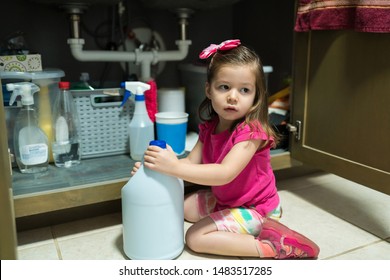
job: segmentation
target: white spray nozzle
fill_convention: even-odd
[[[21,96],[22,105],[30,105],[34,104],[33,94],[39,91],[40,89],[38,86],[32,83],[28,82],[22,82],[18,83],[10,83],[6,85],[8,91],[12,91],[11,97],[10,98],[9,105],[12,105],[18,96]]]
[[[143,95],[146,90],[150,90],[150,85],[142,82],[136,81],[134,82],[125,82],[125,89],[128,90],[134,94],[139,95]]]
[[[125,95],[123,100],[121,106],[123,106],[131,95],[132,92],[135,96],[135,100],[138,101],[143,101],[144,99],[144,93],[146,90],[150,90],[151,86],[148,84],[141,82],[137,81],[133,81],[131,82],[125,82],[121,83],[121,87],[123,88],[124,86],[125,90]]]

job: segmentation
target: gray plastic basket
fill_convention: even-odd
[[[80,120],[80,132],[81,152],[82,158],[89,158],[129,153],[129,147],[128,126],[134,111],[134,101],[130,98],[123,107],[119,107],[123,98],[123,90],[117,89],[100,89],[98,90],[73,90],[72,92]],[[120,96],[112,96],[102,93],[109,90],[120,91]]]

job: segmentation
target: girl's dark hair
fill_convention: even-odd
[[[239,123],[250,125],[252,132],[255,128],[255,125],[259,123],[267,135],[268,139],[273,138],[274,140],[273,146],[276,146],[279,140],[279,137],[269,123],[268,110],[268,95],[266,89],[266,82],[262,63],[255,51],[243,45],[239,45],[238,47],[225,51],[219,50],[212,56],[207,69],[207,83],[211,84],[217,72],[224,66],[249,66],[252,70],[256,80],[256,91],[253,105],[250,109],[245,117],[234,122],[230,130],[233,131]],[[199,106],[198,111],[199,118],[203,121],[209,121],[216,117],[217,115],[212,106],[210,99],[206,97]],[[269,141],[267,140],[261,148],[267,145]]]

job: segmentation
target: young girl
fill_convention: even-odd
[[[264,73],[260,59],[255,52],[241,44],[239,40],[229,40],[217,45],[211,45],[200,53],[200,59],[210,59],[205,89],[206,97],[199,108],[203,122],[199,127],[199,139],[193,149],[186,158],[178,159],[172,149],[162,149],[156,146],[149,146],[144,157],[144,166],[153,170],[181,178],[186,181],[199,185],[211,186],[211,190],[201,190],[186,196],[184,206],[184,216],[187,221],[194,223],[186,232],[186,245],[195,252],[231,256],[270,258],[317,258],[319,251],[318,246],[307,238],[276,221],[281,215],[280,200],[276,188],[274,175],[270,163],[270,148],[275,146],[278,139],[268,121],[268,107]],[[136,163],[131,174],[137,171],[140,163]]]

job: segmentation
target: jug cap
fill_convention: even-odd
[[[149,142],[149,145],[156,146],[160,147],[164,149],[166,148],[166,142],[163,140],[153,140]]]

